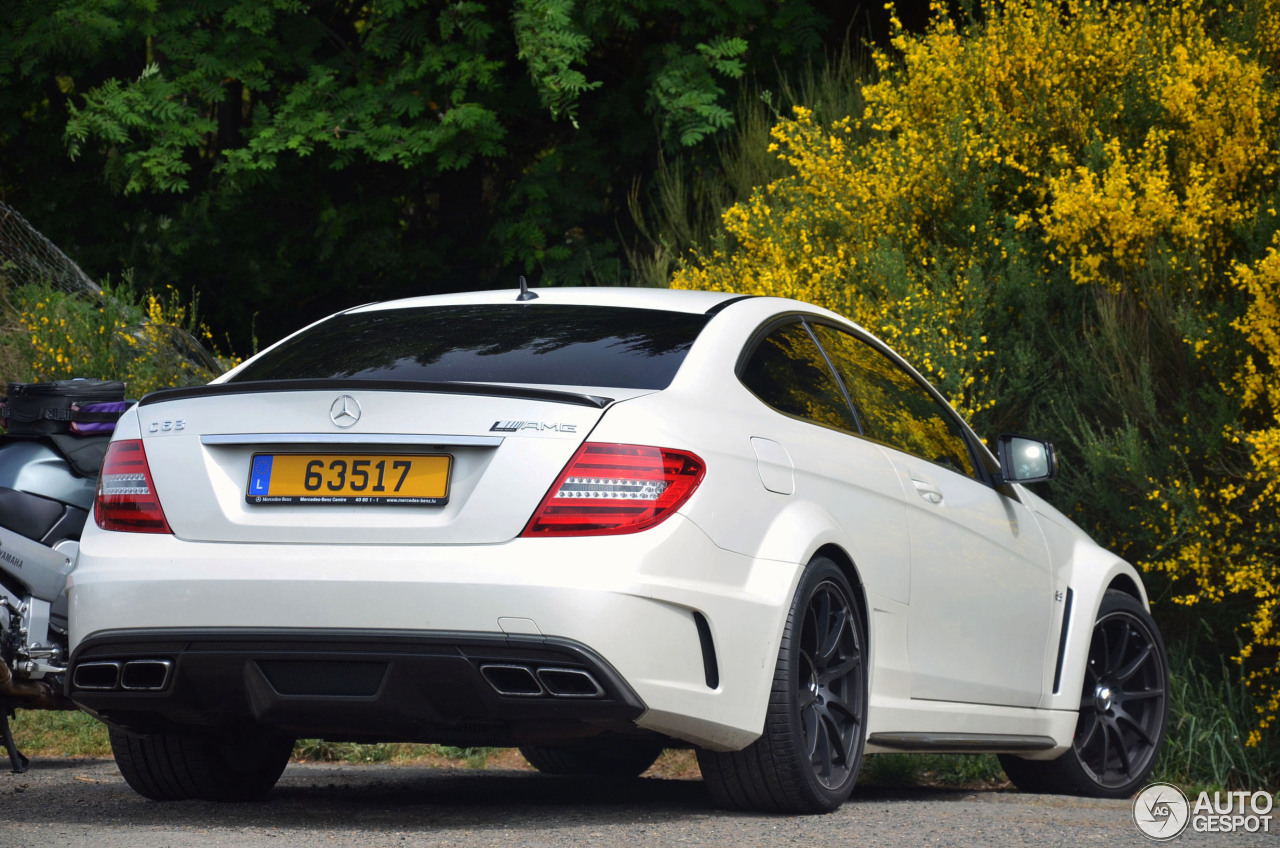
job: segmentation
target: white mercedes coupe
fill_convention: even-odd
[[[1125,797],[1144,783],[1162,744],[1169,703],[1166,655],[1138,573],[1025,487],[1055,474],[1052,445],[1023,435],[1000,435],[994,456],[926,381],[887,346],[838,314],[789,299],[643,289],[519,290],[417,298],[344,310],[282,340],[206,386],[151,393],[121,418],[102,470],[95,511],[70,580],[70,698],[109,725],[115,758],[128,784],[150,799],[255,799],[279,779],[295,738],[515,746],[542,772],[633,778],[666,747],[694,747],[713,802],[730,808],[786,812],[829,812],[850,796],[865,752],[996,752],[1014,783],[1025,790]]]

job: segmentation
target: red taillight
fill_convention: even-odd
[[[677,509],[691,496],[703,477],[705,466],[693,453],[646,446],[587,443],[580,447],[542,501],[522,534],[527,537],[603,535],[633,533],[656,525]]]
[[[146,533],[172,533],[160,503],[150,474],[142,440],[125,440],[111,443],[105,455],[99,478],[95,507],[95,519],[99,527],[107,530]]]

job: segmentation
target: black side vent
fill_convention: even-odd
[[[702,613],[695,611],[693,617],[697,631],[701,648],[704,667],[705,681],[708,689],[718,689],[719,681],[718,664],[714,645],[708,621]]]
[[[388,664],[381,662],[348,662],[273,660],[258,662],[258,666],[274,690],[280,695],[291,696],[369,697],[376,695],[387,673]]]
[[[1064,657],[1073,605],[1073,590],[1068,589],[1066,594],[1063,615],[1053,686],[1054,695],[1059,693]]]

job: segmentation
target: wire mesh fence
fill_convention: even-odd
[[[35,228],[13,207],[0,201],[0,273],[16,285],[45,283],[69,293],[101,298],[104,293],[78,265]]]
[[[48,286],[99,306],[106,304],[121,306],[117,299],[97,285],[74,261],[32,225],[16,209],[0,201],[0,284],[11,286]],[[155,358],[171,362],[184,362],[184,366],[174,368],[175,373],[186,374],[185,381],[203,382],[216,376],[224,370],[224,366],[197,337],[182,327],[150,321],[144,315],[140,324],[130,326],[124,331],[138,341],[145,338]]]

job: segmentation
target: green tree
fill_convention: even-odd
[[[547,283],[614,282],[626,278],[619,242],[632,237],[625,209],[628,189],[650,169],[662,150],[712,149],[716,135],[732,124],[737,81],[794,67],[848,21],[841,4],[819,0],[518,0],[491,4],[434,0],[183,0],[9,0],[0,6],[0,195],[98,274],[133,267],[138,284],[199,288],[211,324],[234,330],[237,347],[247,347],[250,312],[264,311],[259,331],[269,338],[340,305],[382,297],[500,285],[525,272]]]

